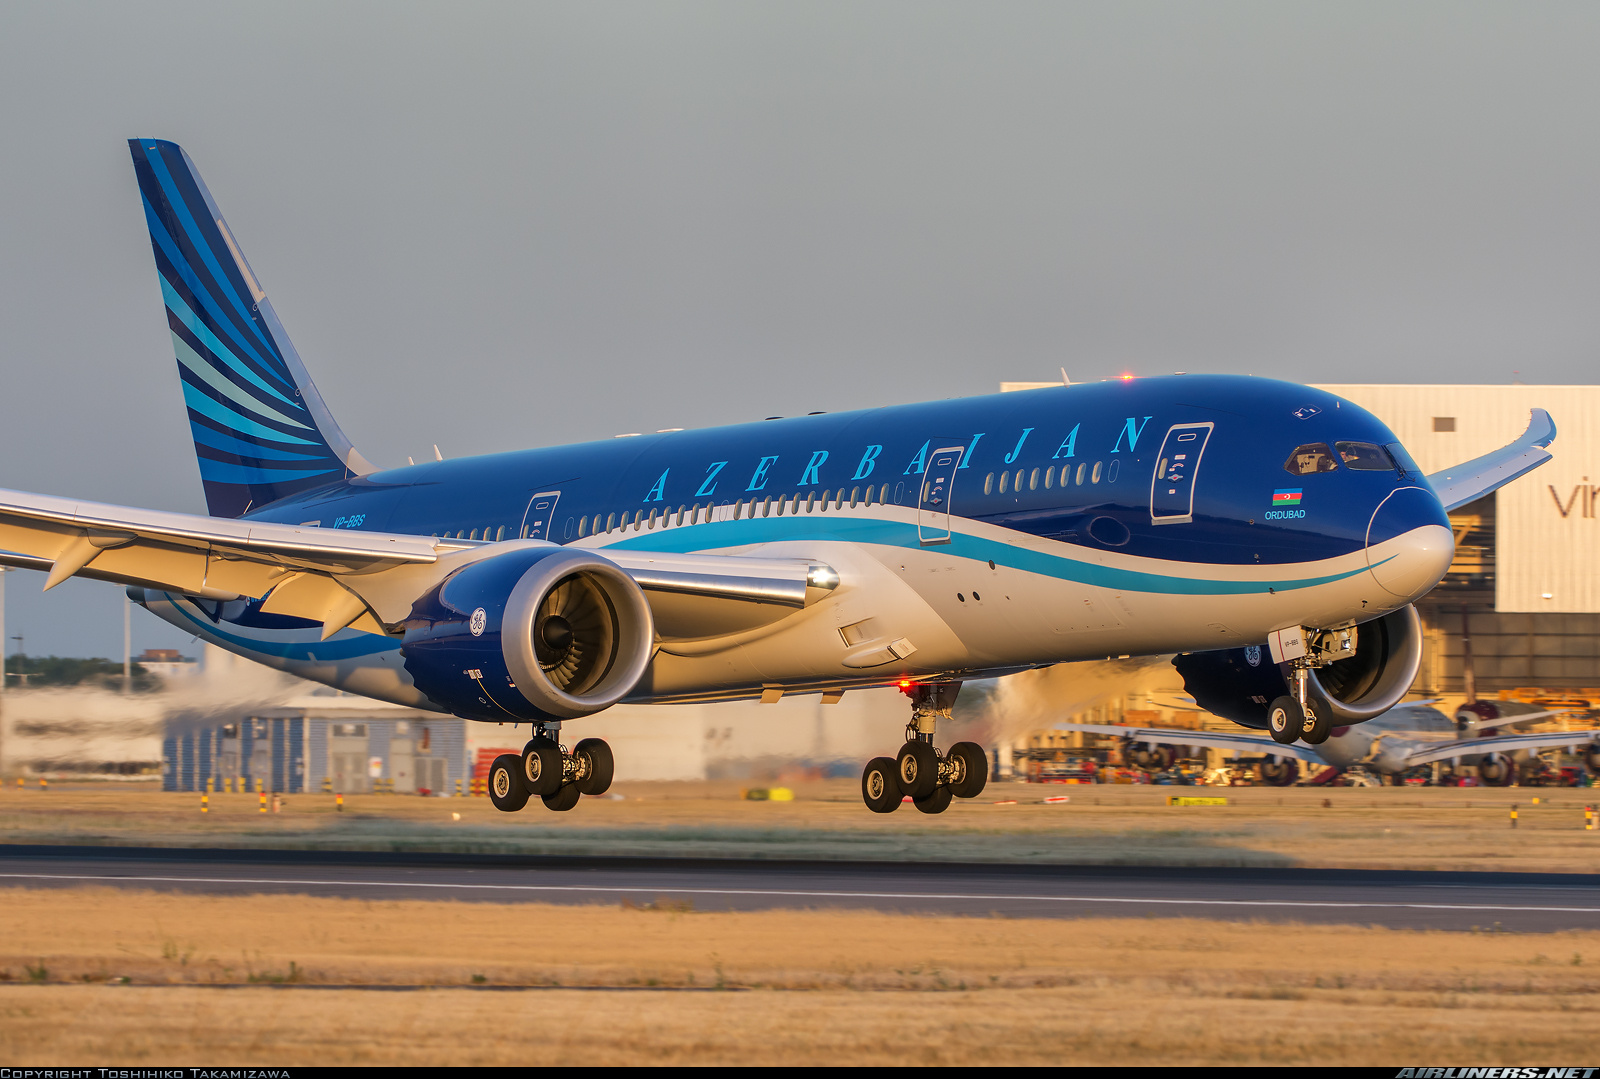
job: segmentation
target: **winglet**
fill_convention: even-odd
[[[1553,455],[1547,450],[1556,438],[1556,428],[1548,412],[1541,408],[1533,408],[1527,430],[1513,443],[1483,456],[1431,475],[1427,479],[1448,512],[1485,496],[1548,461]]]

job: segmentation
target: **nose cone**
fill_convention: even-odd
[[[1374,512],[1367,531],[1367,554],[1370,574],[1385,591],[1409,601],[1419,598],[1433,588],[1445,574],[1454,556],[1454,541],[1447,514],[1436,496],[1421,487],[1406,487],[1391,492]]]

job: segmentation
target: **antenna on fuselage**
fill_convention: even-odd
[[[443,461],[443,457],[436,443],[433,446],[434,459],[437,461]]]
[[[1059,368],[1063,385],[1068,386],[1072,384],[1065,370],[1064,366]]]

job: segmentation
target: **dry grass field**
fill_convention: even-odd
[[[1592,1056],[1600,1009],[1600,932],[1524,936],[1136,919],[1048,920],[915,917],[861,911],[696,912],[677,904],[571,907],[262,896],[230,898],[78,889],[0,892],[0,1054],[7,1065],[664,1064],[1495,1064],[1580,1063]],[[332,986],[427,986],[414,992]]]
[[[1193,865],[1237,865],[1600,872],[1600,832],[1583,831],[1583,805],[1600,802],[1600,789],[1331,788],[1183,788],[1148,786],[1039,787],[1021,784],[993,785],[981,800],[955,804],[942,816],[921,815],[908,806],[886,817],[866,812],[853,781],[797,784],[794,802],[744,802],[737,783],[623,784],[616,799],[586,799],[572,812],[557,815],[535,805],[518,814],[500,814],[483,798],[349,797],[339,813],[330,794],[288,795],[281,813],[261,815],[254,794],[214,794],[203,818],[198,795],[161,793],[148,786],[92,784],[0,789],[0,843],[92,843],[514,853]],[[1169,807],[1169,794],[1224,795],[1226,807]],[[1071,803],[1043,805],[1044,795],[1065,793]],[[1509,809],[1519,806],[1518,828],[1510,828]]]

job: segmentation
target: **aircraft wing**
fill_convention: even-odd
[[[1169,728],[1067,723],[1056,723],[1051,729],[1117,736],[1139,742],[1178,746],[1200,746],[1244,753],[1264,753],[1280,757],[1291,757],[1317,764],[1327,764],[1311,747],[1299,743],[1288,745],[1276,743],[1271,738],[1258,735],[1192,731]]]
[[[1547,448],[1556,436],[1556,428],[1548,412],[1543,409],[1531,409],[1530,423],[1524,434],[1508,446],[1451,468],[1430,475],[1426,478],[1448,511],[1456,509],[1488,494],[1534,469],[1553,457]]]
[[[489,544],[426,537],[199,516],[0,490],[0,564],[47,571],[46,590],[73,576],[222,601],[267,597],[263,611],[323,622],[325,637],[347,626],[382,634],[406,616],[413,600],[445,574]],[[641,585],[665,636],[709,635],[775,620],[815,600],[838,582],[833,570],[801,560],[601,550]],[[505,549],[555,545],[537,539],[505,541]]]
[[[1411,767],[1461,757],[1528,749],[1567,747],[1573,751],[1600,739],[1600,730],[1580,730],[1565,732],[1547,732],[1455,740],[1419,746],[1404,756],[1405,767]]]

